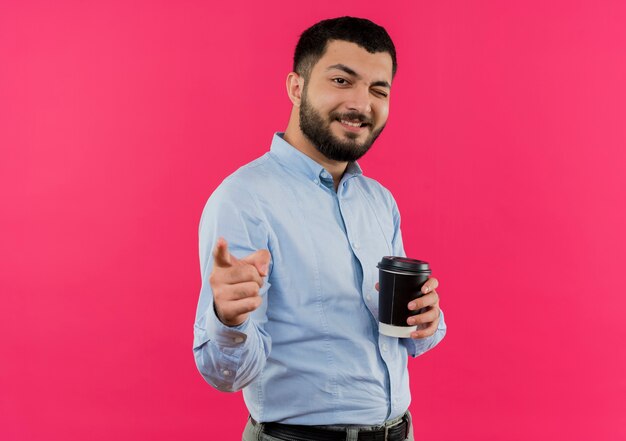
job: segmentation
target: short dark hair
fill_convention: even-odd
[[[392,40],[384,28],[367,19],[345,16],[320,21],[304,31],[301,35],[295,49],[293,70],[308,79],[313,67],[325,53],[329,41],[335,40],[346,41],[354,43],[371,53],[384,52],[389,53],[392,59],[392,78],[397,70],[396,50]]]

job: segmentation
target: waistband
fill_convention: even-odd
[[[254,426],[261,425],[261,432],[281,440],[288,441],[337,441],[346,440],[349,431],[356,432],[358,441],[404,441],[408,436],[411,423],[411,419],[408,410],[404,415],[389,421],[382,425],[363,426],[347,425],[318,426],[292,425],[272,422],[260,423],[256,422],[251,416],[250,419]]]

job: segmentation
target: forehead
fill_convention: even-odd
[[[393,65],[391,55],[386,52],[381,52],[371,53],[354,43],[336,40],[332,40],[328,42],[325,53],[318,61],[313,68],[312,75],[321,75],[325,73],[330,66],[341,64],[349,67],[365,79],[373,81],[385,81],[391,84],[392,78],[392,71]]]

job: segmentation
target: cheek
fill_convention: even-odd
[[[322,114],[327,116],[330,112],[338,110],[340,107],[340,103],[332,97],[325,95],[327,96],[319,97],[316,101],[316,107],[318,111]]]
[[[378,117],[378,125],[381,125],[386,123],[388,116],[389,112],[389,108],[388,105],[385,105],[377,107],[376,112],[376,113]]]
[[[333,111],[341,110],[342,105],[345,100],[345,98],[341,92],[329,86],[327,87],[320,87],[316,89],[316,93],[312,92],[309,96],[310,101],[320,113],[327,115]]]

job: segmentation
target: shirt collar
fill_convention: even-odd
[[[303,174],[310,179],[314,180],[318,179],[322,180],[331,179],[330,174],[324,167],[294,147],[285,140],[283,132],[275,132],[270,149],[271,153],[281,164],[290,169]],[[357,162],[349,162],[343,176],[342,181],[358,175],[362,175],[362,170]]]

